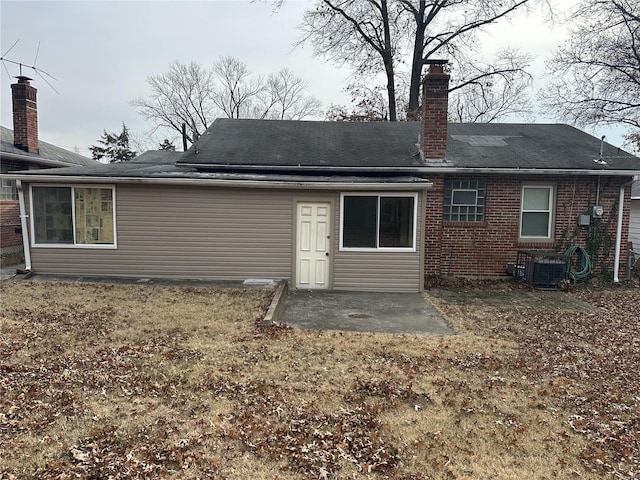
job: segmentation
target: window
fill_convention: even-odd
[[[341,247],[347,249],[415,249],[416,213],[415,209],[416,195],[407,196],[393,195],[343,195],[342,203]]]
[[[0,178],[0,200],[18,200],[18,194],[15,180],[11,180],[3,178]],[[0,168],[0,174],[8,173],[9,170],[7,165],[1,163]]]
[[[34,245],[64,245],[87,246],[115,246],[114,197],[114,187],[76,187],[34,186],[31,190],[31,201],[33,241]]]
[[[484,215],[486,188],[486,182],[483,180],[457,180],[447,179],[445,182],[444,194],[443,217],[444,221],[457,222],[484,222]]]
[[[524,185],[522,189],[521,212],[520,237],[527,238],[550,239],[552,236],[553,187],[542,185]]]
[[[18,200],[18,194],[16,185],[16,181],[3,178],[0,181],[0,200]]]

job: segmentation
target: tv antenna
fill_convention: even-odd
[[[40,41],[38,45],[34,61],[32,65],[28,65],[24,63],[16,61],[6,58],[6,56],[18,43],[20,41],[19,37],[8,50],[0,56],[0,60],[10,80],[12,77],[7,67],[7,63],[19,66],[19,75],[20,77],[24,76],[23,72],[23,68],[32,70],[35,74],[35,76],[39,76],[56,94],[60,94],[47,79],[46,76],[53,80],[58,80],[47,72],[36,66],[40,48]]]

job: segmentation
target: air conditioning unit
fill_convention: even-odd
[[[557,287],[560,282],[568,278],[568,273],[567,262],[563,260],[553,259],[530,259],[525,264],[525,270],[524,275],[527,281],[536,287],[541,287],[546,288]]]
[[[520,250],[518,253],[518,258],[515,268],[516,278],[520,278],[535,287],[540,288],[557,288],[563,281],[568,279],[570,270],[571,258],[567,256],[553,252],[530,251]]]

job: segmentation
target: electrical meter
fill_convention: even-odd
[[[597,205],[592,207],[592,218],[596,219],[598,218],[602,218],[604,213],[604,209],[603,206]]]

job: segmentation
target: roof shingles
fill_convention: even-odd
[[[419,122],[373,122],[369,123],[217,119],[191,149],[180,158],[178,164],[195,165],[202,168],[232,166],[318,168],[324,167],[365,169],[370,168],[403,168],[430,167],[435,171],[438,167],[469,168],[568,170],[640,170],[640,159],[611,145],[605,144],[604,163],[599,163],[600,140],[571,126],[559,124],[471,124],[449,123],[447,149],[443,162],[425,163],[419,155],[417,146],[420,127]]]
[[[30,153],[18,148],[14,144],[13,130],[0,126],[0,153],[4,154],[15,155],[30,159],[35,163],[50,161],[57,162],[62,166],[69,165],[84,165],[88,166],[95,165],[99,162],[43,141],[39,139],[39,153]]]
[[[640,159],[606,143],[601,163],[599,159],[601,140],[568,125],[534,124],[449,124],[446,156],[442,162],[426,163],[418,153],[418,136],[421,124],[415,122],[399,122],[359,123],[217,119],[188,152],[149,151],[128,163],[59,169],[55,175],[110,177],[171,178],[201,178],[204,174],[219,173],[255,174],[264,179],[286,176],[293,182],[312,175],[353,175],[363,177],[393,176],[397,175],[427,177],[432,173],[454,170],[514,172],[569,173],[594,172],[635,175],[640,174]],[[29,177],[39,173],[28,172]],[[54,174],[49,170],[41,174]]]

